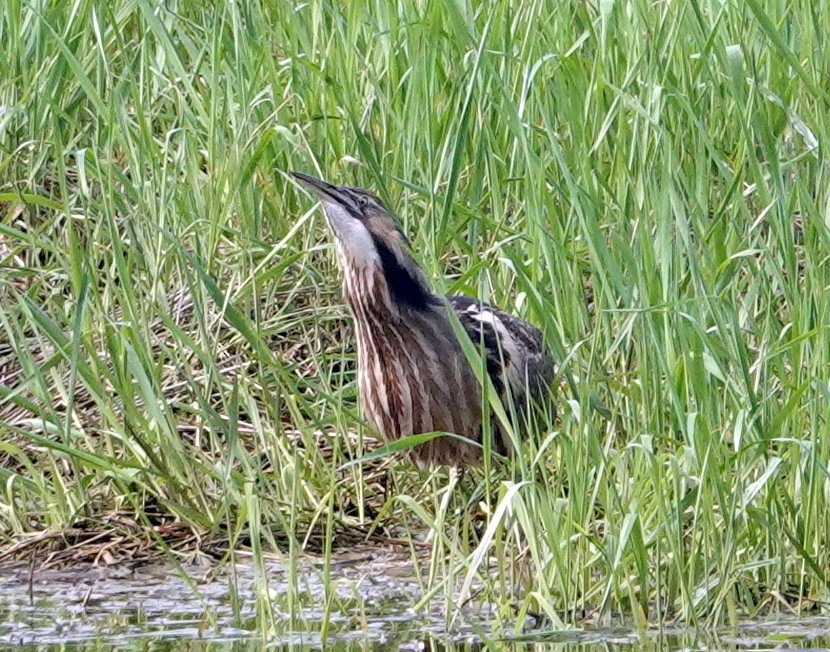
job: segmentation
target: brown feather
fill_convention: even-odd
[[[408,242],[379,199],[362,189],[338,187],[302,174],[294,174],[320,195],[335,240],[342,269],[342,292],[354,319],[358,349],[358,388],[363,415],[375,430],[392,440],[415,434],[439,431],[459,435],[480,443],[483,409],[481,388],[450,323],[446,308],[452,309],[474,343],[485,345],[487,371],[504,403],[511,396],[520,411],[528,395],[538,399],[549,393],[554,371],[553,362],[543,343],[541,333],[526,322],[465,296],[449,297],[446,303],[433,293],[420,267],[408,251]],[[426,464],[471,465],[480,462],[480,448],[451,437],[440,437],[411,449],[412,460]],[[504,452],[510,451],[510,445],[496,430],[495,447]]]

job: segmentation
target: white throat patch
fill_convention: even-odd
[[[336,203],[328,201],[324,198],[322,202],[328,223],[342,248],[342,252],[346,255],[357,265],[366,267],[380,264],[380,258],[370,234],[366,227],[357,219],[351,216],[343,207]]]

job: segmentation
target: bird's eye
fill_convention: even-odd
[[[361,207],[365,208],[368,204],[368,198],[364,196],[359,196],[358,199],[358,203]]]

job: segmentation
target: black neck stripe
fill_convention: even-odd
[[[392,251],[379,238],[372,234],[372,239],[380,257],[384,276],[388,286],[391,297],[397,303],[416,309],[422,310],[435,303],[435,298],[431,290],[427,287],[400,264]]]

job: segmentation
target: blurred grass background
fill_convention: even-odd
[[[828,378],[830,371],[827,156],[830,6],[805,0],[434,2],[207,2],[6,0],[0,8],[0,488],[0,550],[56,532],[116,532],[103,562],[147,545],[187,549],[214,536],[229,546],[288,551],[293,560],[306,545],[327,552],[368,535],[427,525],[435,534],[425,592],[475,584],[500,604],[565,619],[583,609],[633,614],[639,622],[670,617],[713,623],[776,610],[826,609],[830,568]],[[420,260],[442,290],[479,294],[541,326],[570,381],[559,391],[559,420],[535,435],[521,458],[484,473],[484,525],[440,471],[428,477],[398,460],[339,468],[364,452],[355,403],[354,343],[324,225],[312,201],[282,175],[290,168],[373,189],[400,215]]]

